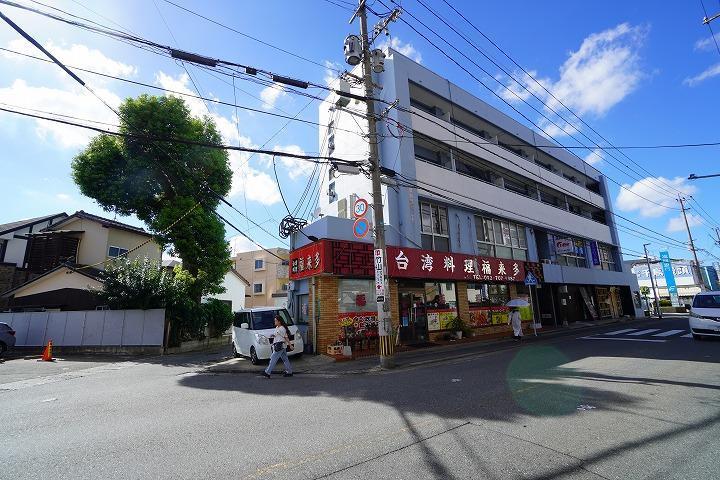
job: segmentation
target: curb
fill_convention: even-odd
[[[294,370],[294,374],[307,375],[331,375],[335,376],[348,375],[374,374],[402,370],[422,366],[447,362],[509,350],[521,345],[525,345],[549,339],[565,337],[598,329],[617,324],[626,324],[657,320],[657,317],[646,317],[642,318],[628,319],[621,318],[594,325],[584,325],[580,327],[570,327],[543,332],[536,337],[527,334],[525,341],[521,344],[506,338],[500,339],[482,340],[466,344],[479,347],[474,351],[455,354],[452,353],[452,346],[448,345],[434,348],[448,348],[448,355],[444,357],[424,359],[407,362],[399,362],[393,369],[385,369],[376,365],[366,368],[360,368],[352,370],[346,370],[334,368],[326,369],[302,369]],[[204,369],[202,373],[211,374],[250,374],[260,375],[262,370],[252,371],[245,371],[228,368],[226,369]],[[482,349],[482,347],[501,347],[499,348]],[[432,352],[433,347],[425,351]]]

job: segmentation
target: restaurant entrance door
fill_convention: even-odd
[[[423,287],[400,287],[399,292],[400,320],[400,342],[403,344],[413,344],[424,343],[428,341],[428,328],[425,292]]]

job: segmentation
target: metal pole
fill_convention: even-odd
[[[538,337],[537,336],[535,312],[535,303],[533,300],[533,286],[531,285],[529,286],[530,294],[530,304],[532,313],[532,317],[534,336]]]
[[[647,246],[651,244],[648,243],[643,245],[644,249],[646,262],[648,269],[652,287],[655,300],[655,303],[659,318],[662,319],[662,314],[659,302],[659,298],[657,290],[655,285],[654,278],[649,259],[647,250]]]
[[[695,272],[699,281],[700,291],[706,291],[700,268],[700,263],[699,263],[694,243],[691,233],[686,214],[686,208],[684,202],[684,198],[679,195],[678,199],[680,203],[682,212],[688,235],[690,248],[693,254],[695,263]]]
[[[363,78],[366,99],[366,116],[368,124],[368,135],[369,143],[373,204],[373,210],[375,237],[374,245],[376,250],[381,250],[383,262],[383,281],[385,293],[383,301],[377,302],[380,364],[381,368],[392,368],[395,364],[390,307],[390,293],[387,287],[387,262],[384,219],[380,171],[380,161],[377,137],[377,130],[374,101],[374,90],[372,76],[371,56],[367,20],[367,12],[365,0],[359,0],[359,6],[356,13],[360,20],[363,57],[362,56]]]

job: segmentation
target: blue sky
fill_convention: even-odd
[[[454,0],[450,2],[593,128],[616,145],[647,145],[719,141],[717,118],[720,83],[720,55],[701,21],[703,14],[698,2],[676,2],[657,8],[655,2],[595,2],[555,1],[550,9],[545,2],[478,2]],[[111,27],[122,29],[161,43],[320,83],[327,77],[326,62],[341,64],[343,37],[359,28],[347,24],[351,12],[322,0],[245,2],[176,0],[179,4],[257,38],[322,64],[316,65],[281,52],[184,12],[166,1],[113,1],[61,0],[51,5]],[[612,153],[637,173],[607,157],[601,160],[586,150],[576,151],[626,188],[610,184],[616,213],[682,243],[687,239],[672,192],[682,191],[694,198],[704,210],[691,201],[690,221],[704,261],[720,255],[709,236],[720,219],[720,178],[687,182],[687,174],[720,173],[719,147],[627,151],[628,158]],[[91,200],[82,196],[69,176],[71,159],[91,138],[88,132],[0,113],[1,170],[0,223],[53,212],[83,210],[106,215]],[[170,89],[195,93],[183,68],[170,59],[11,7],[0,5],[0,9],[71,66],[84,67]],[[114,114],[53,66],[0,51],[0,103],[55,112],[116,124]],[[267,158],[233,154],[232,165],[236,171],[230,200],[273,234],[285,212]],[[521,121],[525,121],[403,23],[391,24],[391,41],[395,47]],[[210,104],[210,109],[228,143],[259,147],[279,131],[286,121],[256,112]],[[493,76],[525,97],[529,96],[437,21],[415,0],[402,1],[408,11],[433,27],[490,72],[488,77],[464,60],[460,61],[532,120],[544,126],[546,121],[493,80]],[[244,81],[237,81],[237,103],[264,111],[295,115],[308,103],[308,99]],[[307,153],[318,151],[318,127],[293,123],[275,136],[266,147]],[[293,206],[305,188],[310,165],[288,161],[278,163],[281,189]],[[79,72],[110,104],[150,90]],[[638,252],[647,241],[653,254],[668,246],[673,257],[689,257],[689,253],[666,238],[653,233],[654,240],[631,235],[623,228],[620,241],[629,251]],[[441,1],[432,2],[438,13],[516,74],[517,70]],[[203,95],[234,103],[233,88],[204,71],[188,67]],[[220,211],[265,246],[283,245],[232,211]],[[4,23],[0,27],[0,46],[39,55]],[[567,131],[576,128],[595,139],[593,132],[566,113]],[[299,116],[317,121],[317,103],[312,103]],[[208,113],[201,101],[193,101],[190,106],[195,114]],[[556,140],[569,145],[578,144],[563,133]],[[720,12],[720,1],[708,0],[708,8]],[[370,3],[378,13],[386,10],[377,0]],[[553,106],[545,92],[535,89],[535,93]],[[49,10],[28,0],[18,2]],[[619,224],[641,230],[621,219]],[[413,25],[415,21],[407,14],[402,17]]]

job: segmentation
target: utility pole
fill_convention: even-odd
[[[688,235],[689,239],[689,245],[694,257],[695,267],[697,277],[701,291],[706,291],[705,287],[702,275],[701,276],[700,264],[698,260],[697,254],[689,225],[686,214],[687,207],[686,209],[684,202],[685,199],[680,195],[678,195],[678,199],[680,203],[682,212]]]
[[[375,256],[376,268],[382,268],[381,280],[376,274],[376,281],[382,280],[384,295],[377,301],[380,367],[384,368],[393,368],[395,364],[393,333],[391,319],[389,291],[387,287],[387,257],[380,171],[381,162],[379,154],[374,96],[374,89],[372,75],[371,52],[367,21],[367,9],[364,0],[359,0],[358,8],[350,21],[351,24],[357,16],[360,20],[363,80],[366,100],[366,118],[368,123],[369,161],[371,169],[372,192],[373,200],[372,204],[375,227]],[[378,265],[379,254],[382,265]]]
[[[659,298],[658,293],[656,289],[653,272],[651,268],[650,261],[648,255],[647,246],[651,244],[647,243],[643,245],[644,249],[646,262],[650,278],[655,301],[656,309],[658,313],[659,318],[662,319],[662,314],[659,302]]]

